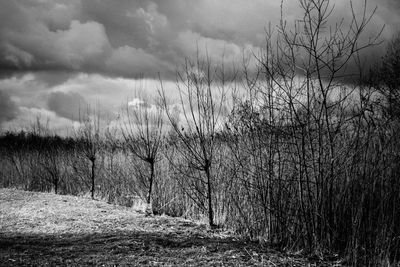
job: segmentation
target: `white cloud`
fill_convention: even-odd
[[[39,121],[41,125],[47,127],[51,131],[63,135],[71,134],[73,128],[74,122],[68,119],[57,116],[57,114],[48,110],[39,108],[33,108],[21,107],[18,116],[13,120],[3,123],[3,129],[11,130],[15,131],[24,130],[31,130],[35,124]]]
[[[145,103],[144,101],[138,98],[134,98],[134,99],[128,102],[128,106],[137,107],[143,106]]]

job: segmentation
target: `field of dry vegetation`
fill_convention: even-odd
[[[203,223],[165,216],[147,217],[131,208],[108,204],[104,202],[84,198],[43,193],[29,192],[11,189],[0,189],[0,266],[46,266],[65,265],[84,266],[88,265],[105,266],[121,265],[138,266],[287,266],[330,266],[334,263],[309,260],[298,255],[284,254],[241,238],[221,229],[211,230]]]
[[[0,137],[0,187],[55,194],[30,193],[12,190],[2,190],[1,208],[2,261],[17,265],[22,262],[60,263],[64,260],[78,264],[121,263],[203,265],[303,265],[308,262],[299,258],[268,251],[267,246],[290,253],[301,252],[322,262],[334,255],[350,265],[359,266],[395,265],[400,259],[400,36],[386,43],[386,55],[369,70],[364,70],[363,57],[371,46],[381,45],[379,29],[372,37],[363,35],[375,13],[363,1],[349,10],[353,19],[347,20],[337,18],[333,0],[299,0],[303,15],[289,28],[284,16],[276,29],[266,30],[265,48],[251,56],[243,58],[243,66],[232,71],[223,61],[200,55],[187,59],[177,74],[174,94],[167,90],[160,76],[158,95],[155,99],[138,92],[143,104],[125,107],[114,124],[106,124],[99,113],[88,109],[71,136],[59,137],[39,122],[26,131],[2,133]],[[184,218],[156,217],[146,218],[130,209],[112,205],[134,206],[138,199],[146,203],[146,212]],[[239,240],[219,229],[226,229],[251,241]],[[207,227],[184,219],[207,222]],[[178,95],[177,99],[168,99],[169,95]]]

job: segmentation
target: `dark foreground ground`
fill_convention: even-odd
[[[219,230],[211,231],[203,224],[183,219],[164,216],[146,217],[132,209],[83,198],[42,193],[37,193],[8,189],[0,189],[0,266],[148,266],[336,266],[340,266],[332,262],[312,261],[298,255],[285,254],[263,247],[256,243],[243,240],[225,231]]]

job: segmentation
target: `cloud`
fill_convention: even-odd
[[[2,64],[17,68],[38,69],[47,69],[62,68],[76,70],[86,67],[89,69],[94,68],[105,57],[111,48],[103,26],[95,22],[90,22],[82,23],[72,20],[68,29],[64,30],[51,31],[43,25],[40,24],[32,27],[29,32],[10,32],[5,34],[8,43],[4,44],[1,52],[3,57]]]
[[[59,70],[80,71],[88,73],[98,73],[129,77],[133,77],[143,73],[155,76],[159,72],[173,72],[169,62],[162,59],[155,51],[159,45],[157,38],[153,38],[152,35],[163,34],[159,27],[164,27],[168,22],[166,18],[157,12],[157,5],[151,2],[143,6],[121,2],[115,5],[111,5],[107,2],[91,1],[70,1],[34,1],[26,2],[0,1],[0,6],[2,18],[0,28],[0,69],[7,70]],[[115,13],[115,18],[109,15]]]
[[[128,102],[128,106],[135,108],[139,108],[142,107],[146,108],[149,107],[148,103],[147,103],[144,101],[138,98],[134,98],[134,99]]]
[[[73,128],[76,123],[66,118],[59,117],[56,113],[45,109],[21,107],[17,116],[12,120],[3,123],[3,128],[14,131],[27,130],[31,130],[34,125],[39,121],[41,125],[47,127],[51,131],[61,135],[69,135],[73,133]]]
[[[36,79],[36,76],[28,73],[23,75],[17,75],[4,79],[0,80],[0,90],[1,90],[10,96],[17,106],[36,107],[40,107],[44,105],[46,101],[46,96],[49,90],[47,86]]]
[[[77,121],[83,118],[86,109],[88,104],[85,100],[80,94],[76,93],[52,92],[49,96],[47,104],[50,111],[54,111],[58,116]]]
[[[52,35],[53,40],[52,43],[56,51],[54,56],[55,60],[73,69],[79,69],[84,65],[91,67],[95,67],[95,64],[100,63],[99,60],[104,59],[104,58],[111,48],[103,26],[96,22],[91,22],[81,23],[78,21],[72,20],[69,29],[64,31],[58,31]]]
[[[140,76],[138,75],[152,76],[156,76],[157,73],[165,71],[173,71],[173,67],[170,66],[153,55],[148,53],[142,49],[136,49],[132,47],[128,46],[123,46],[113,51],[111,55],[106,61],[105,63],[110,72],[115,74],[129,77],[133,75]]]
[[[142,73],[147,77],[154,77],[158,72],[162,73],[168,78],[173,78],[175,68],[180,65],[185,57],[193,57],[198,44],[200,50],[205,50],[205,45],[212,56],[221,56],[223,49],[228,57],[236,58],[244,50],[257,50],[263,46],[265,41],[265,28],[270,22],[273,29],[279,22],[281,1],[246,0],[224,0],[216,1],[210,0],[192,1],[176,0],[154,1],[149,0],[133,1],[64,0],[50,1],[39,0],[25,1],[14,1],[0,0],[0,67],[3,71],[62,70],[126,77],[135,77]],[[364,39],[380,30],[380,25],[387,24],[382,37],[389,40],[400,26],[399,5],[397,0],[369,0],[369,11],[378,6],[377,12],[366,31]],[[288,0],[283,2],[283,14],[289,25],[297,18],[302,18],[302,13],[297,0]],[[342,17],[350,19],[348,0],[331,1],[335,6],[335,12],[331,15],[334,22]],[[382,53],[381,48],[375,48],[367,54],[373,55],[373,60],[379,59]],[[361,11],[359,2],[353,1],[357,13]]]
[[[15,103],[8,94],[3,91],[0,91],[0,126],[1,126],[3,122],[9,121],[14,119],[18,114],[19,110],[16,104]]]
[[[160,118],[164,122],[168,120],[168,119],[161,107],[155,104],[149,98],[145,96],[145,100],[138,98],[133,99],[127,103],[127,109],[122,113],[124,113],[122,117],[121,125],[127,125],[132,123],[144,126],[147,124],[157,127],[157,122]],[[128,111],[130,115],[126,114]]]
[[[29,120],[23,120],[20,116],[28,114],[26,112],[12,116],[16,111],[25,110],[39,110],[53,113],[57,116],[51,116],[55,120],[63,118],[69,120],[79,120],[79,110],[81,110],[82,120],[89,105],[91,109],[96,108],[104,119],[113,118],[118,111],[120,106],[128,96],[129,90],[126,89],[135,83],[128,79],[116,79],[108,78],[97,75],[74,75],[65,80],[65,77],[57,78],[57,82],[50,81],[47,77],[43,78],[43,73],[29,73],[24,75],[19,75],[0,80],[0,103],[2,122],[6,118],[10,122],[3,125],[11,125],[15,126],[17,122],[30,124]],[[96,93],[97,88],[103,90],[103,94]]]
[[[228,62],[236,62],[240,60],[244,52],[249,52],[256,49],[249,44],[244,46],[240,46],[222,39],[217,39],[209,38],[202,36],[198,33],[190,31],[180,32],[176,41],[177,46],[181,47],[184,54],[189,55],[193,55],[190,57],[194,57],[199,51],[201,59],[207,56],[214,60],[219,61],[223,58]]]

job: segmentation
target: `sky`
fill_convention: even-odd
[[[206,51],[210,58],[217,60],[223,57],[225,62],[235,64],[241,61],[243,53],[257,52],[265,43],[265,28],[270,24],[273,28],[279,23],[281,0],[165,0],[159,1],[139,0],[0,0],[0,129],[4,131],[11,130],[29,129],[37,117],[46,122],[55,131],[64,132],[78,121],[83,108],[88,105],[95,106],[100,110],[104,120],[112,121],[117,118],[122,104],[135,100],[135,90],[140,89],[154,96],[159,86],[158,73],[162,78],[168,94],[176,88],[175,79],[176,71],[185,59],[195,56],[197,51]],[[385,24],[380,40],[385,42],[391,39],[400,27],[400,0],[368,0],[368,11],[378,8],[363,37],[373,36]],[[298,0],[283,0],[283,15],[289,23],[301,17]],[[349,19],[349,0],[334,0],[335,11],[332,15],[333,20],[343,17]],[[370,49],[368,63],[372,64],[382,56],[383,45]],[[355,11],[359,12],[357,4],[364,1],[355,0]]]

